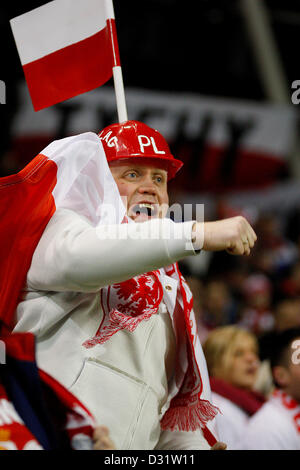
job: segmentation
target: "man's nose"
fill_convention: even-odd
[[[138,192],[141,194],[145,194],[156,195],[157,193],[157,189],[154,182],[153,183],[152,179],[145,178],[141,183],[138,188]]]

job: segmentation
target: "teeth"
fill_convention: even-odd
[[[134,213],[136,213],[145,214],[149,216],[153,216],[155,214],[156,210],[155,205],[148,203],[142,203],[135,205],[133,209]]]
[[[138,207],[144,207],[148,208],[152,210],[154,209],[154,206],[148,203],[142,203],[138,205],[140,206]]]

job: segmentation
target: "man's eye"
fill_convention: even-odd
[[[133,179],[137,177],[137,174],[135,172],[131,172],[127,174],[127,178],[128,177],[131,179]]]

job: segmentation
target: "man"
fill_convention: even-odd
[[[240,442],[235,449],[244,450],[300,450],[300,327],[279,332],[274,340],[271,361],[271,366],[274,383],[276,388],[270,398],[250,420],[247,428]]]
[[[129,121],[105,128],[98,136],[88,133],[52,143],[43,153],[59,165],[54,193],[55,210],[36,247],[28,273],[24,299],[17,307],[15,331],[32,331],[37,337],[37,356],[40,366],[59,380],[87,406],[100,424],[108,427],[117,449],[193,449],[210,448],[202,434],[210,435],[205,425],[213,419],[217,411],[211,404],[206,365],[197,335],[192,309],[192,296],[176,265],[177,261],[187,256],[196,255],[199,250],[226,250],[233,254],[248,255],[256,239],[255,233],[246,220],[241,217],[206,223],[191,221],[178,224],[164,217],[168,200],[167,183],[183,164],[172,156],[165,140],[156,130],[136,121]],[[102,151],[101,141],[107,158]]]

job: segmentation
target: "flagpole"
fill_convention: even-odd
[[[124,87],[122,70],[120,60],[119,50],[117,36],[113,4],[112,0],[105,0],[106,4],[107,16],[107,24],[110,37],[113,55],[113,76],[116,99],[117,109],[118,115],[118,119],[120,123],[128,120],[127,110]]]
[[[113,74],[114,84],[116,99],[118,115],[118,119],[120,123],[128,120],[127,110],[125,97],[124,86],[123,81],[122,70],[121,66],[114,66],[113,69]]]

